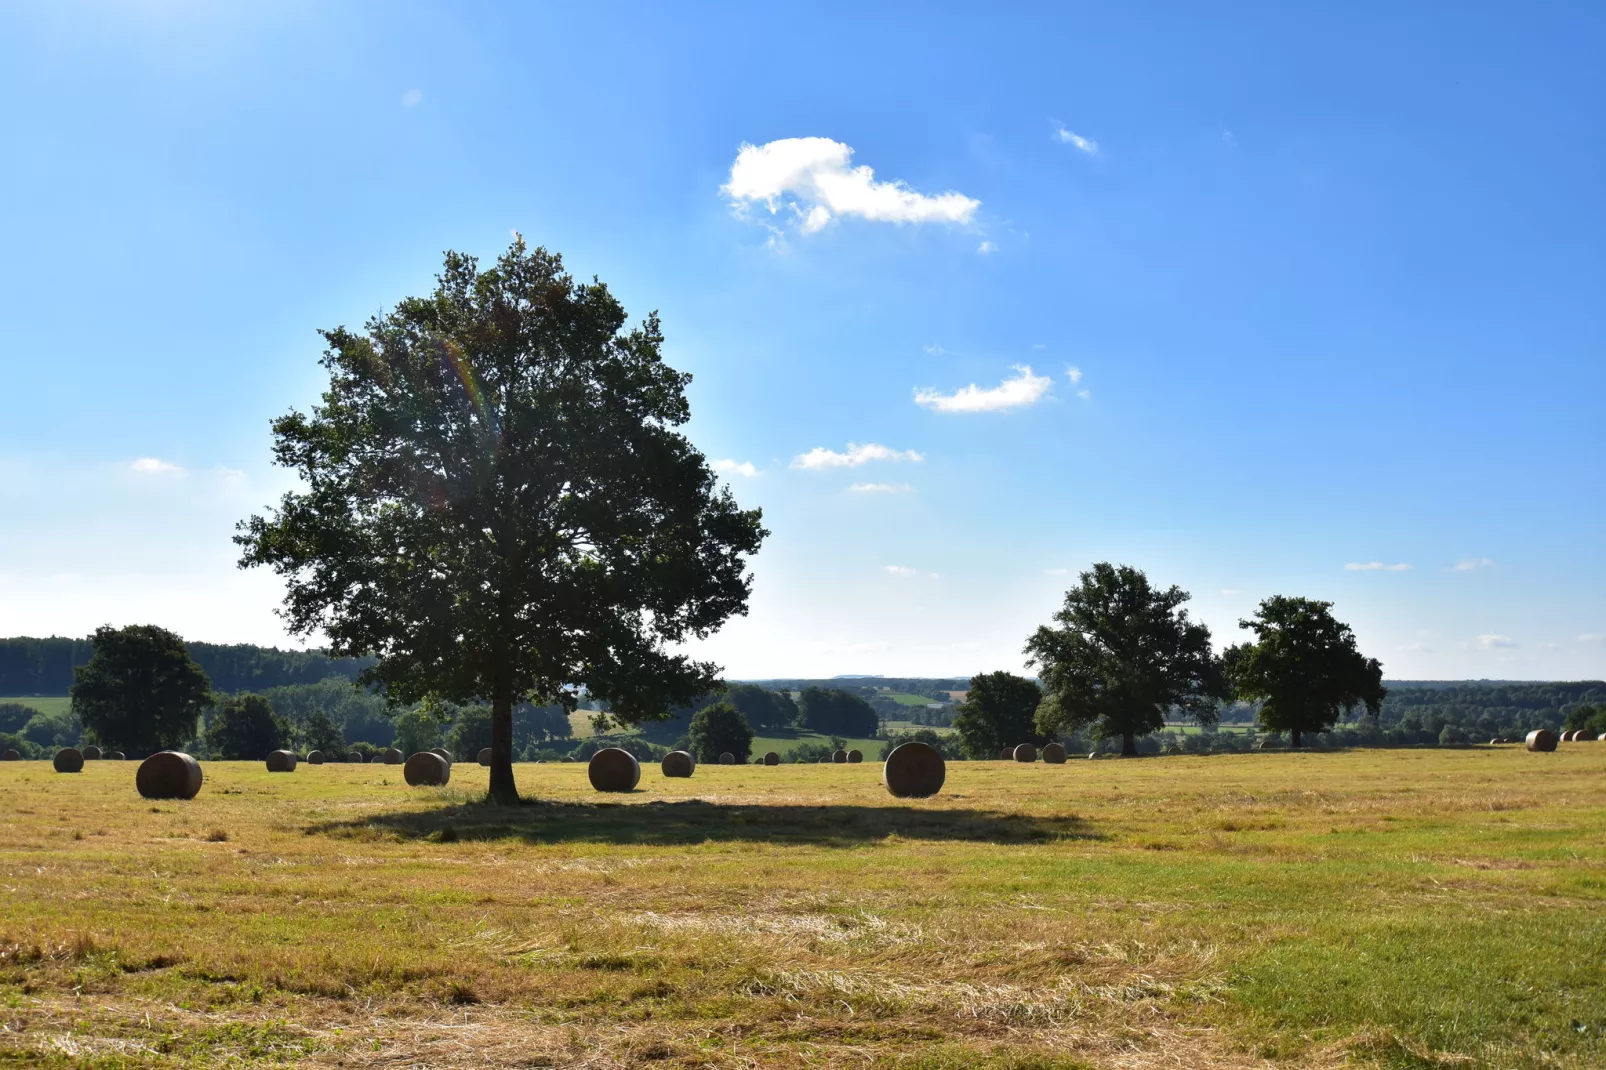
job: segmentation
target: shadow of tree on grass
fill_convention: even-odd
[[[585,842],[654,845],[678,845],[708,842],[740,842],[851,846],[894,836],[912,840],[1029,843],[1106,838],[1082,818],[1072,815],[1034,815],[966,809],[929,809],[906,806],[721,804],[697,800],[637,804],[560,802],[528,800],[515,807],[476,802],[308,825],[306,834],[356,838],[384,832],[415,840],[468,841],[521,840],[531,844]]]

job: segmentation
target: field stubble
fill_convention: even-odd
[[[879,766],[701,767],[690,781],[644,775],[640,792],[614,800],[590,792],[582,765],[519,766],[521,789],[541,801],[510,809],[480,805],[486,771],[459,763],[448,789],[406,789],[396,768],[329,765],[270,775],[257,763],[207,763],[204,791],[192,803],[142,801],[133,791],[134,763],[93,763],[79,776],[54,775],[45,762],[0,766],[0,1063],[97,1067],[200,1064],[503,1066],[1229,1067],[1322,1065],[1584,1067],[1606,1060],[1606,746],[1539,756],[1515,748],[1186,757],[1047,765],[951,763],[945,794],[928,801],[892,800],[879,785]]]

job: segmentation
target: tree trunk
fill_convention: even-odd
[[[1138,753],[1135,744],[1135,735],[1132,731],[1123,732],[1122,741],[1122,757],[1137,756]]]
[[[492,751],[488,799],[494,803],[511,805],[520,802],[512,768],[512,697],[510,688],[497,687],[492,704]]]
[[[1301,746],[1301,730],[1297,727],[1290,729],[1291,748],[1296,749]]]

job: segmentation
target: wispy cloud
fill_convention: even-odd
[[[861,482],[853,484],[848,488],[850,492],[864,494],[891,494],[912,493],[915,488],[907,483],[894,484],[890,483]]]
[[[875,443],[859,445],[850,442],[845,452],[837,452],[819,446],[794,458],[790,466],[795,469],[820,470],[844,467],[856,467],[873,461],[916,462],[924,461],[923,455],[913,450],[900,451]]]
[[[1062,123],[1055,121],[1054,126],[1053,138],[1058,142],[1071,145],[1080,151],[1089,155],[1095,155],[1100,151],[1097,143],[1070,130]]]
[[[1080,383],[1083,377],[1083,373],[1077,366],[1067,366],[1066,372],[1066,376],[1073,385]]]
[[[914,396],[915,403],[938,412],[954,413],[999,412],[1032,405],[1046,395],[1052,384],[1050,377],[1034,375],[1030,366],[1018,365],[1013,368],[1017,375],[1003,381],[998,387],[984,388],[972,384],[946,395],[931,389],[915,389]]]
[[[1400,572],[1410,570],[1412,566],[1407,563],[1398,563],[1390,564],[1377,561],[1361,563],[1352,562],[1344,565],[1345,570],[1354,571],[1377,571]]]
[[[138,458],[129,465],[130,469],[137,473],[150,475],[154,474],[177,473],[184,471],[181,466],[152,457]]]
[[[1476,637],[1473,644],[1477,649],[1489,651],[1515,648],[1518,644],[1508,636],[1500,634],[1483,634]]]
[[[404,107],[410,108],[419,104],[423,100],[423,95],[421,91],[417,89],[412,89],[405,92],[401,98],[401,102]]]
[[[1450,568],[1454,572],[1469,572],[1491,567],[1495,565],[1494,561],[1488,558],[1468,558],[1460,561]]]
[[[729,180],[721,189],[739,213],[761,204],[773,215],[785,209],[791,212],[805,234],[820,231],[836,217],[856,216],[868,220],[900,224],[937,222],[969,223],[982,202],[953,191],[932,195],[919,193],[900,181],[877,182],[869,166],[850,167],[853,148],[825,137],[784,138],[757,146],[743,142],[732,166]]]
[[[883,570],[893,576],[909,579],[913,578],[938,579],[938,574],[900,565],[886,565]]]
[[[979,245],[977,250],[978,254],[985,255],[991,254],[997,251],[997,247],[991,240],[983,240]]]
[[[750,462],[738,462],[733,459],[717,459],[711,462],[711,467],[717,472],[729,475],[740,475],[746,477],[753,477],[759,475],[759,470]]]

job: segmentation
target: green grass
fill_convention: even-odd
[[[932,726],[919,724],[911,721],[895,721],[883,721],[884,728],[889,732],[908,732],[929,729],[941,735],[945,735],[956,731],[950,726]]]
[[[829,744],[830,736],[799,729],[766,729],[761,731],[769,734],[756,735],[753,742],[751,754],[756,757],[760,757],[770,750],[775,750],[785,760],[800,746]],[[870,738],[843,738],[847,750],[859,749],[867,761],[877,761],[885,741]]]
[[[64,716],[70,713],[70,696],[22,696],[20,697],[0,697],[0,704],[13,703],[18,703],[32,708],[39,712],[48,716],[60,715]]]
[[[926,696],[895,692],[883,692],[880,697],[891,699],[901,705],[925,707],[932,704],[936,701]]]
[[[666,780],[650,765],[632,794],[597,796],[579,764],[519,765],[516,776],[531,803],[508,809],[481,804],[487,771],[460,762],[447,789],[407,789],[395,767],[329,765],[270,775],[257,763],[206,763],[204,792],[192,802],[150,802],[133,794],[133,763],[91,763],[81,775],[57,775],[42,761],[0,764],[0,1066],[373,1065],[965,1068],[1216,1067],[1585,1068],[1606,1064],[1606,744],[1565,745],[1553,755],[1503,748],[1257,754],[1046,764],[951,763],[943,793],[930,800],[893,800],[879,784],[879,765],[701,766],[690,780]]]

